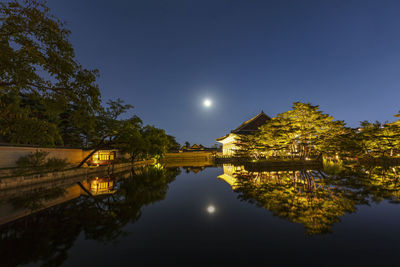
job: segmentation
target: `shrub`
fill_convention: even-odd
[[[49,153],[44,151],[41,151],[37,150],[37,151],[26,156],[23,156],[18,159],[16,163],[18,167],[22,168],[33,167],[39,167],[44,165],[45,163],[46,158]]]
[[[38,172],[58,171],[66,168],[68,164],[66,159],[54,158],[55,157],[47,158],[49,153],[44,151],[37,151],[28,155],[19,158],[16,163],[18,168],[14,170],[14,175],[20,175]]]

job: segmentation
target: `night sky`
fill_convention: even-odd
[[[128,115],[137,114],[144,122],[164,129],[181,143],[185,141],[207,145],[216,144],[215,140],[262,110],[271,117],[291,108],[292,102],[301,101],[320,106],[323,111],[341,120],[345,120],[348,126],[355,127],[363,120],[394,121],[394,116],[400,108],[400,1],[377,0],[341,1],[229,1],[217,0],[181,1],[175,0],[165,1],[70,0],[66,1],[48,1],[52,13],[65,22],[72,33],[70,40],[74,46],[78,60],[85,68],[100,69],[99,83],[104,101],[119,97],[136,107]],[[203,107],[204,98],[212,99],[213,105],[209,108]]]

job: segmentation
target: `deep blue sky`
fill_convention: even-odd
[[[71,40],[75,48],[78,60],[87,68],[96,68],[100,70],[99,83],[104,100],[119,97],[136,107],[129,113],[139,115],[147,123],[164,129],[182,143],[187,140],[192,143],[215,144],[215,140],[262,110],[271,117],[290,109],[292,102],[301,101],[319,105],[323,111],[355,128],[363,120],[394,121],[393,116],[400,108],[400,1],[377,0],[341,1],[256,1],[206,0],[190,1],[177,0],[165,1],[70,0],[48,2],[53,14],[67,22],[67,27],[72,31]],[[207,96],[215,102],[212,108],[206,110],[201,104]]]

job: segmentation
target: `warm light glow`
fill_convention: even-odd
[[[215,212],[216,209],[215,208],[213,205],[209,205],[207,208],[207,212],[211,214]]]
[[[207,99],[205,99],[203,103],[205,107],[210,107],[212,104],[211,100]]]

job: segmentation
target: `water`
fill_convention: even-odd
[[[35,188],[22,194],[15,193],[3,196],[1,214],[3,221],[9,217],[20,219],[2,225],[0,246],[1,266],[25,265],[30,266],[197,266],[284,266],[288,265],[335,266],[397,266],[400,246],[400,207],[397,203],[400,190],[398,168],[351,169],[337,177],[315,170],[267,170],[249,173],[244,167],[225,166],[221,167],[168,168],[152,167],[146,170],[87,180],[64,187]],[[40,211],[24,217],[35,209]]]

